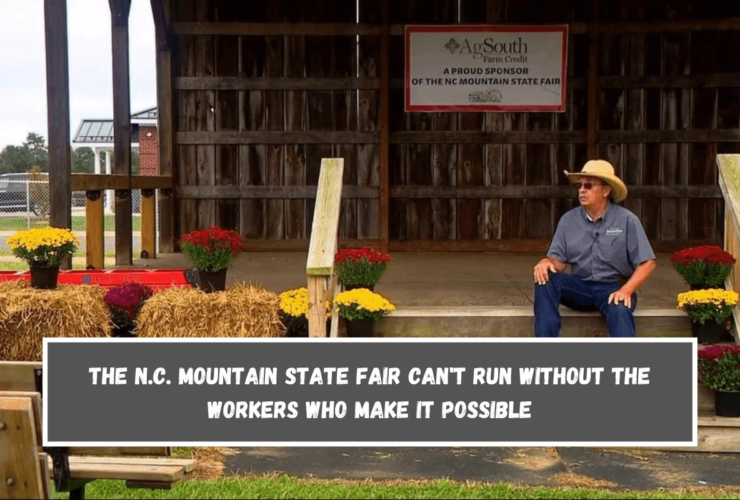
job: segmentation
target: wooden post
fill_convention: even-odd
[[[155,194],[153,189],[141,189],[141,258],[153,259],[156,258],[156,207]]]
[[[587,80],[587,114],[588,118],[587,123],[587,143],[588,159],[596,159],[598,154],[597,148],[598,138],[598,77],[599,73],[598,69],[599,59],[599,21],[598,0],[592,0],[591,5],[591,20],[588,27],[589,35],[589,66]]]
[[[322,159],[317,191],[313,222],[306,269],[307,273],[307,286],[309,298],[309,309],[308,316],[310,337],[326,337],[326,323],[325,300],[333,301],[336,282],[333,281],[334,269],[334,255],[337,248],[339,219],[341,200],[344,159],[340,158],[334,159]]]
[[[740,235],[740,155],[736,154],[716,155],[718,171],[718,183],[724,199],[725,226],[724,243],[724,249],[737,258],[740,250],[740,243],[737,239]],[[724,284],[726,289],[740,292],[740,265],[736,263]],[[739,307],[733,307],[733,314],[735,343],[740,345],[740,311]]]
[[[50,226],[62,228],[71,228],[71,166],[68,57],[66,0],[44,0],[45,16],[47,102],[49,175]],[[62,268],[71,269],[71,258],[62,262]]]
[[[101,269],[105,268],[104,259],[104,212],[102,191],[98,190],[86,191],[86,268]]]
[[[0,397],[0,450],[4,450],[0,456],[0,498],[12,499],[21,498],[44,498],[43,478],[39,465],[37,440],[32,400],[28,398],[8,397]]]
[[[173,168],[175,151],[174,144],[172,56],[170,40],[170,2],[166,0],[151,0],[155,29],[156,44],[157,84],[158,131],[159,149],[159,175],[177,176],[177,169]],[[179,238],[179,226],[175,223],[179,216],[178,203],[174,196],[173,190],[160,190],[158,194],[159,212],[159,247],[161,252],[168,253],[174,252],[176,243]],[[178,184],[173,176],[173,186]]]
[[[389,66],[389,27],[388,0],[382,0],[381,8],[380,57],[380,101],[379,105],[380,129],[379,159],[380,163],[379,182],[379,226],[380,248],[383,252],[388,250],[389,232],[389,140],[390,116],[389,111],[390,107],[389,98],[390,75]]]
[[[114,149],[112,169],[113,174],[131,175],[131,134],[130,111],[129,66],[129,45],[128,22],[131,0],[109,0],[112,18],[112,45],[114,116]],[[115,239],[116,265],[129,265],[133,264],[132,233],[132,206],[130,189],[116,189],[115,194]]]

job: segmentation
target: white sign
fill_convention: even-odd
[[[406,111],[544,111],[563,112],[565,107],[568,25],[547,26],[406,26],[405,37],[406,46],[405,95]]]

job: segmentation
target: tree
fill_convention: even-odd
[[[91,148],[87,147],[79,147],[72,151],[71,159],[72,173],[94,173],[95,163],[95,156]]]
[[[43,137],[37,134],[29,133],[25,142],[20,146],[8,145],[0,153],[0,173],[5,173],[26,172],[32,167],[37,166],[44,172],[48,171],[48,150]]]

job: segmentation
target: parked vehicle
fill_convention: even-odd
[[[49,212],[49,190],[48,173],[29,174],[25,173],[0,174],[0,211],[7,212],[32,212],[38,216],[47,216]],[[85,192],[73,192],[72,201],[72,207],[85,207]]]

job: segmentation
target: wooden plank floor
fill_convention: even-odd
[[[400,306],[472,306],[519,307],[532,305],[534,285],[532,277],[532,267],[541,258],[539,254],[485,253],[393,253],[393,260],[375,290],[388,297]],[[227,275],[227,285],[236,281],[256,283],[278,293],[294,287],[306,286],[305,270],[307,254],[303,252],[245,252],[240,255]],[[689,290],[669,261],[670,254],[658,254],[658,269],[638,296],[639,308],[676,309],[676,294]],[[184,254],[160,254],[157,259],[146,260],[136,259],[134,267],[166,268],[171,267],[187,268],[192,266]]]

